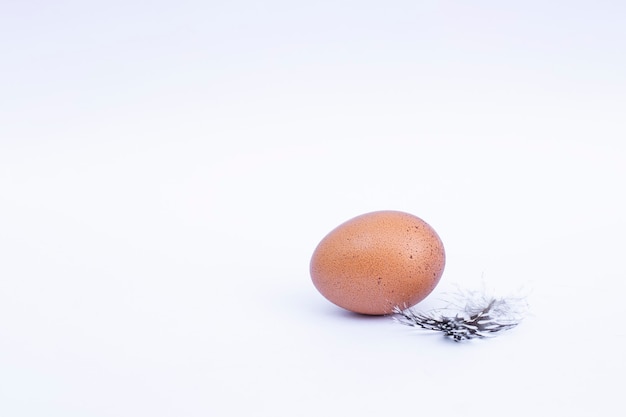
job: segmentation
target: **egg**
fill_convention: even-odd
[[[350,311],[367,315],[385,315],[393,312],[394,307],[408,308],[420,302],[433,291],[442,276],[445,264],[445,253],[442,241],[433,228],[420,218],[408,213],[397,211],[376,211],[355,217],[338,226],[324,237],[315,249],[310,262],[310,274],[314,285],[325,298],[338,306]]]

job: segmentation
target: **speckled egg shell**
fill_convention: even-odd
[[[314,251],[310,265],[310,272],[313,283],[322,295],[335,304],[345,309],[358,313],[370,315],[390,314],[395,306],[410,307],[424,299],[438,284],[445,266],[445,251],[441,240],[432,227],[416,216],[398,211],[379,211],[360,215],[340,225],[323,238]]]

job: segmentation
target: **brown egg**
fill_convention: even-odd
[[[371,315],[390,314],[395,306],[408,307],[415,305],[431,293],[441,278],[445,264],[445,254],[443,244],[434,229],[418,217],[400,211],[379,211],[361,215],[342,224],[325,236],[314,251],[310,265],[310,272],[313,283],[322,295],[334,304],[354,312]]]

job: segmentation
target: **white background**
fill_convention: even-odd
[[[0,416],[251,416],[536,415],[607,416],[622,408],[626,339],[624,327],[626,128],[626,8],[621,1],[231,1],[41,1],[1,1],[0,7]],[[440,286],[419,308],[426,308],[455,284],[468,289],[485,282],[490,289],[527,292],[531,314],[521,326],[495,339],[459,344],[398,325],[388,317],[362,317],[346,313],[323,298],[311,284],[307,265],[317,242],[335,226],[356,215],[379,209],[403,210],[422,217],[438,231],[447,249],[447,265]]]

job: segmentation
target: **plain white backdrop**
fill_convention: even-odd
[[[2,1],[0,23],[0,416],[305,416],[338,415],[385,416],[433,413],[446,416],[611,415],[621,408],[626,344],[624,293],[626,138],[626,8],[621,1],[342,1],[135,1]],[[315,246],[329,230],[353,216],[379,209],[403,210],[421,217],[438,231],[447,249],[447,266],[438,289],[418,307],[428,309],[455,285],[472,290],[484,285],[500,294],[527,293],[531,314],[519,327],[495,339],[459,344],[396,324],[388,317],[362,317],[344,312],[319,295],[309,280],[308,263]]]

